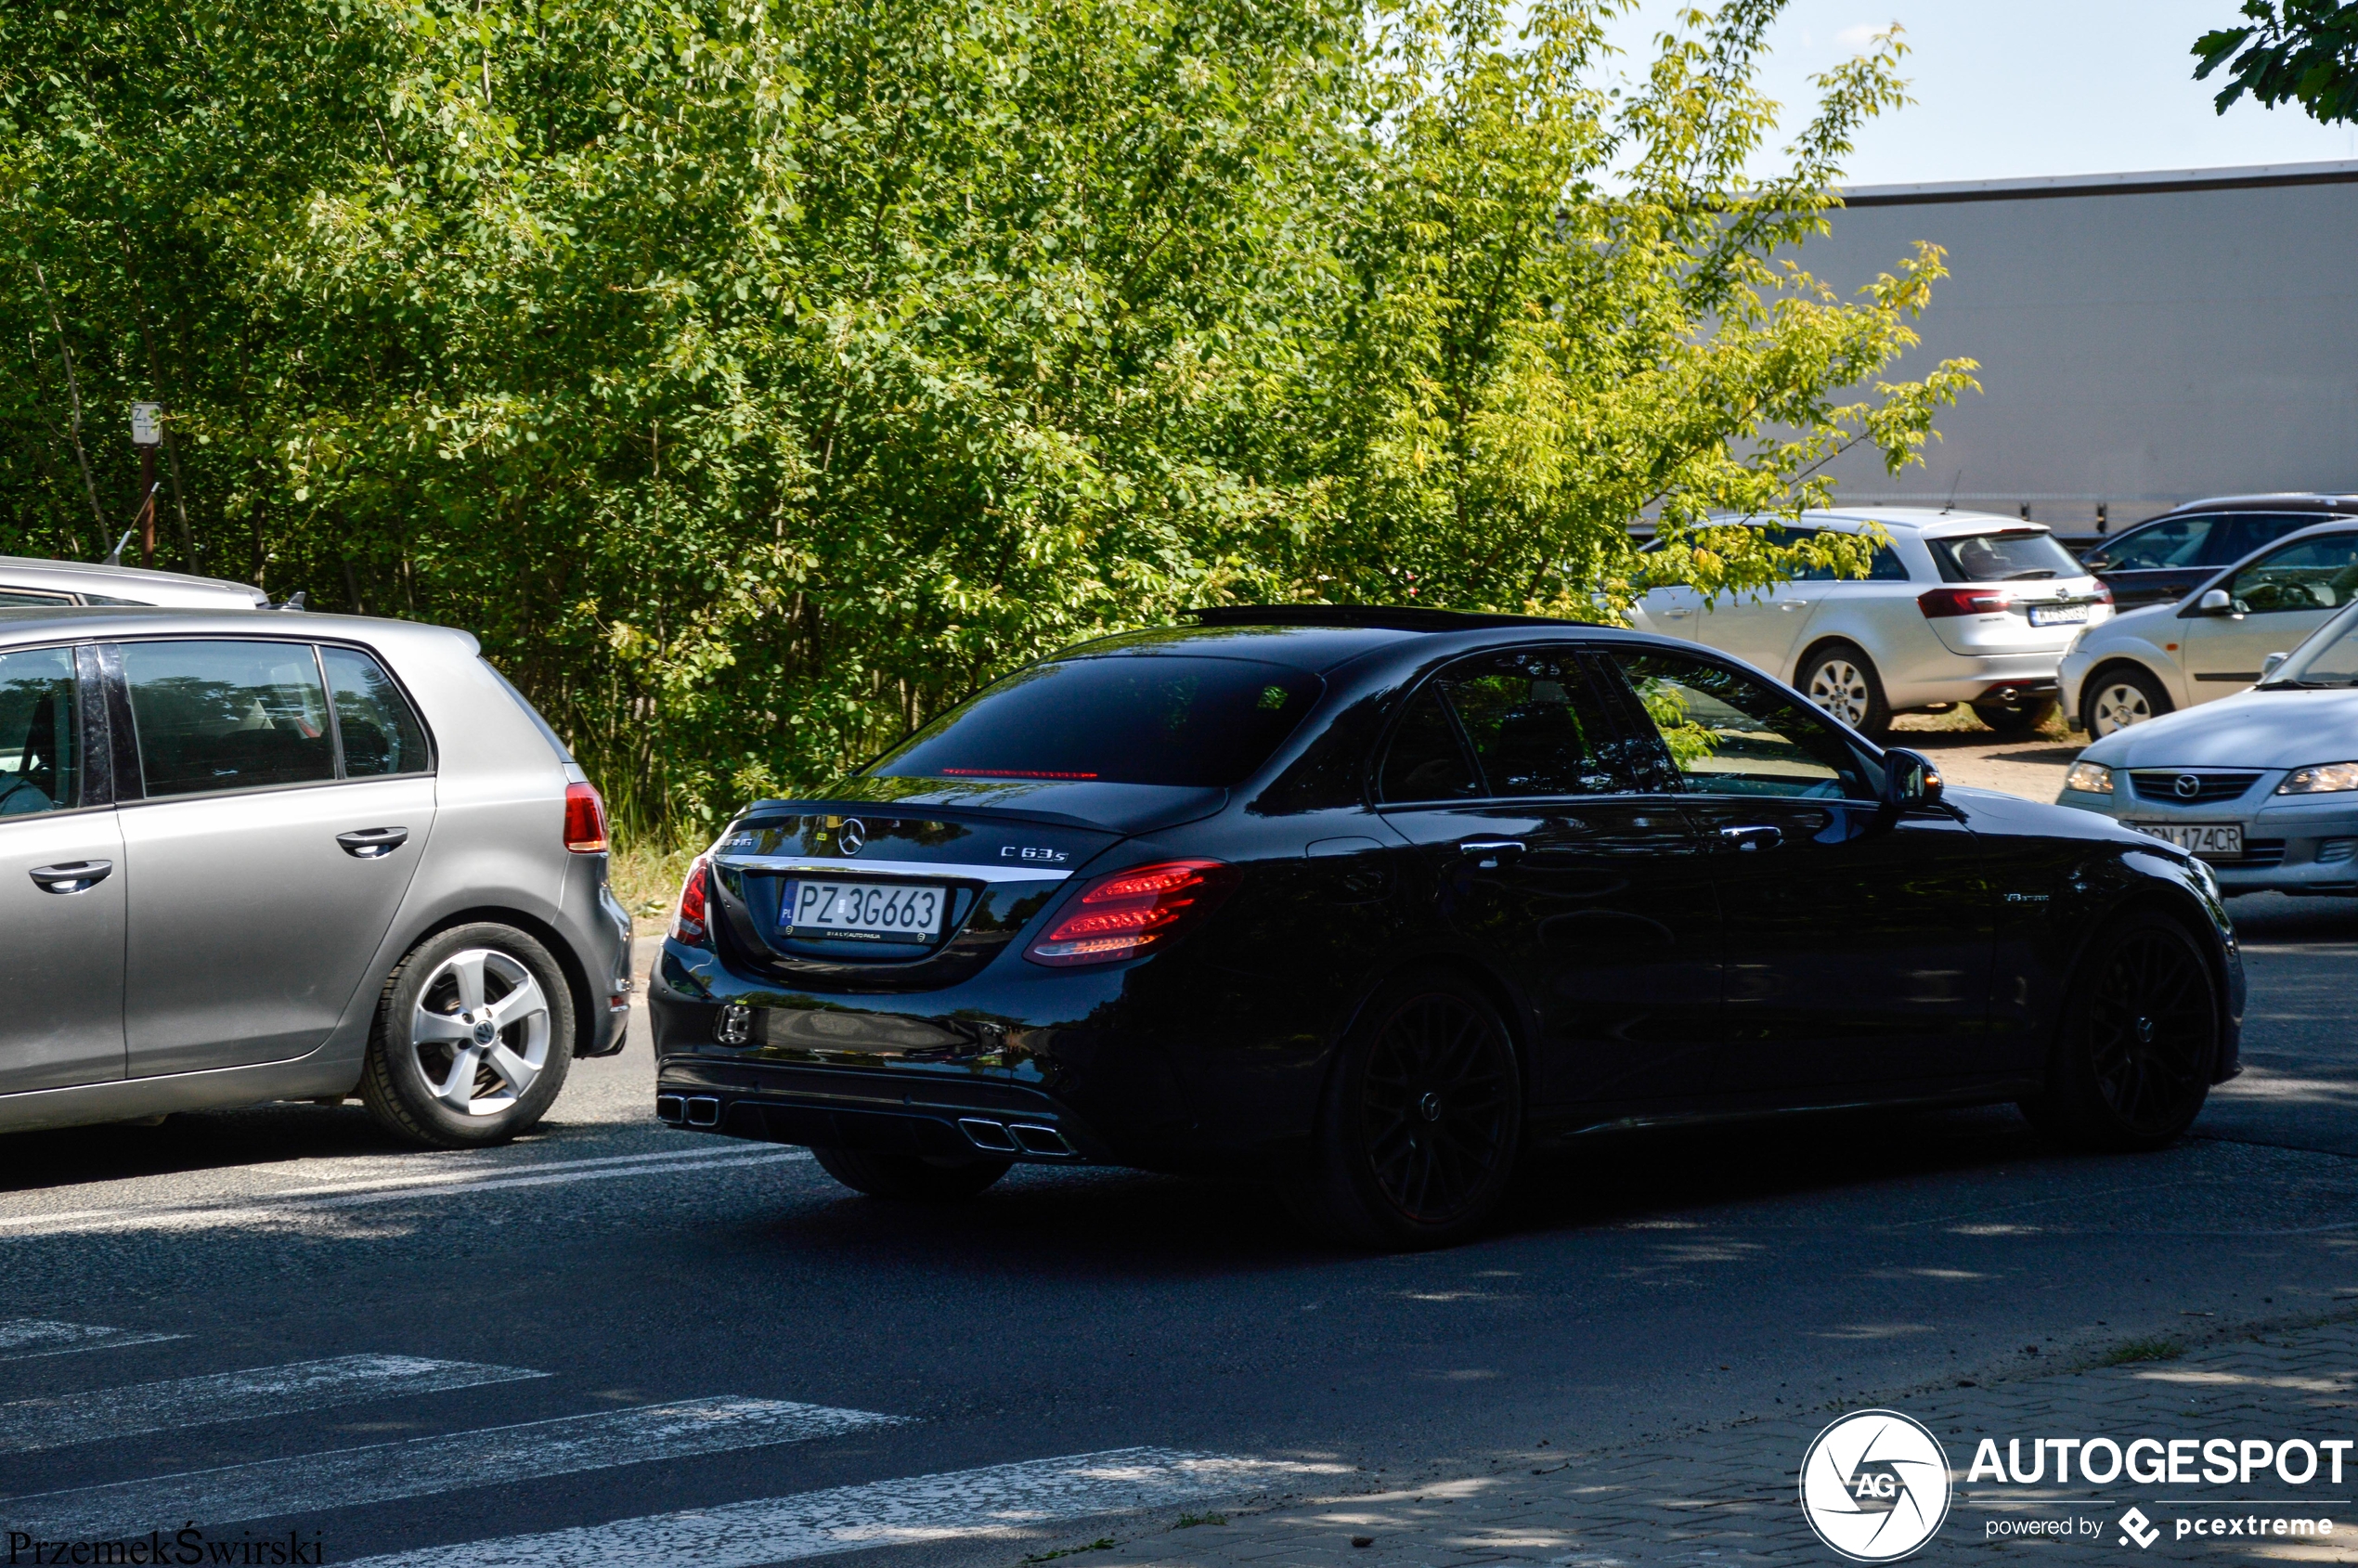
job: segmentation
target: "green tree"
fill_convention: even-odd
[[[1819,229],[1854,127],[1898,98],[1896,45],[1834,73],[1781,178],[1744,176],[1771,113],[1748,83],[1774,0],[1736,0],[1665,39],[1643,83],[1615,97],[1599,47],[1600,5],[1551,0],[1513,41],[1488,3],[1366,13],[1333,0],[97,0],[0,14],[0,547],[90,557],[134,507],[124,404],[164,401],[200,565],[327,606],[465,625],[567,734],[628,824],[690,833],[748,796],[818,784],[987,680],[1062,642],[1225,600],[1395,600],[1613,613],[1653,579],[1756,586],[1794,563],[1705,512],[1793,508],[1823,496],[1822,461],[1860,440],[1904,462],[1970,367],[1885,383],[1939,265],[1925,249],[1859,300],[1839,301],[1778,255]],[[1668,548],[1639,558],[1624,525],[1649,506],[1665,518]]]
[[[2203,35],[2191,50],[2199,61],[2194,77],[2205,81],[2223,66],[2227,71],[2226,84],[2215,97],[2216,111],[2222,114],[2248,91],[2257,102],[2271,108],[2295,100],[2314,119],[2326,124],[2358,121],[2358,4],[2328,0],[2247,0],[2241,8],[2246,26],[2215,30]]]

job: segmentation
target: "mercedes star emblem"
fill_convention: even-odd
[[[856,855],[866,842],[867,833],[863,823],[859,819],[849,819],[843,823],[837,833],[837,843],[841,853],[847,856]]]

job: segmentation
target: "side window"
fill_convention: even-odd
[[[1911,578],[1908,567],[1896,551],[1888,545],[1879,545],[1874,548],[1868,581],[1906,581]]]
[[[1767,542],[1780,548],[1814,541],[1819,531],[1814,529],[1792,529],[1771,525],[1763,530]],[[1832,566],[1813,565],[1801,570],[1790,581],[1835,581],[1836,575]]]
[[[1412,702],[1393,735],[1379,779],[1381,799],[1393,803],[1471,798],[1479,793],[1479,785],[1451,715],[1444,706],[1439,680],[1429,681]]]
[[[424,772],[431,771],[430,752],[423,727],[395,683],[374,658],[358,651],[329,647],[320,651],[333,699],[345,778],[356,778]]]
[[[1485,655],[1449,667],[1435,681],[1456,711],[1475,756],[1486,797],[1522,798],[1618,792],[1631,787],[1609,765],[1613,735],[1575,652],[1568,649]]]
[[[1707,794],[1872,799],[1878,795],[1872,761],[1813,710],[1761,681],[1710,662],[1674,654],[1615,650],[1612,656],[1631,685],[1684,790]]]
[[[2322,536],[2287,546],[2237,572],[2227,586],[2235,613],[2261,614],[2310,611],[2345,606],[2358,591],[2358,533]]]
[[[2084,560],[2091,569],[2101,571],[2151,570],[2198,565],[2209,558],[2207,552],[2210,536],[2219,519],[2208,515],[2174,519],[2141,528],[2117,541],[2091,552]]]
[[[71,595],[59,592],[46,592],[32,590],[0,588],[0,608],[54,608],[72,605],[73,600]]]
[[[335,773],[326,700],[316,655],[308,644],[233,641],[192,641],[123,644],[121,651],[146,794],[152,797],[328,782]]]
[[[0,655],[0,818],[68,809],[79,804],[78,714],[73,654],[71,649],[44,649]]]
[[[2327,520],[2315,514],[2287,514],[2252,513],[2224,516],[2213,531],[2210,549],[2205,552],[2204,564],[2226,567],[2296,530]]]

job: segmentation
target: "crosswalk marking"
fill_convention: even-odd
[[[1348,1466],[1291,1464],[1140,1447],[968,1470],[626,1520],[608,1524],[499,1538],[361,1559],[348,1568],[602,1568],[622,1562],[636,1568],[744,1568],[833,1553],[999,1533],[1047,1523],[1249,1493],[1302,1474],[1346,1472]]]
[[[0,1320],[0,1362],[100,1349],[166,1341],[186,1337],[178,1334],[134,1330],[38,1319]]]
[[[676,1154],[621,1157],[561,1164],[544,1171],[526,1164],[382,1180],[339,1188],[306,1188],[295,1194],[165,1208],[123,1208],[0,1216],[0,1241],[131,1230],[176,1231],[216,1229],[291,1220],[357,1206],[516,1188],[687,1173],[810,1160],[808,1150],[717,1140]]]
[[[74,1394],[0,1404],[0,1452],[28,1452],[220,1421],[276,1417],[390,1397],[412,1395],[548,1376],[529,1369],[382,1354],[359,1354],[204,1376],[129,1385]]]
[[[311,1512],[626,1465],[812,1439],[865,1427],[898,1423],[905,1418],[771,1400],[717,1397],[438,1435],[96,1486],[0,1498],[0,1514],[10,1529],[63,1538],[146,1531],[161,1519],[214,1524]]]

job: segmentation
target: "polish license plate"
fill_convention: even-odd
[[[2089,620],[2090,605],[2083,603],[2072,604],[2033,604],[2029,610],[2029,625],[2040,627],[2085,623]]]
[[[781,935],[793,938],[913,942],[930,941],[940,933],[949,899],[948,889],[938,885],[866,883],[797,879],[786,883],[780,916]]]
[[[2147,835],[2171,843],[2200,857],[2224,859],[2241,859],[2244,853],[2243,825],[2232,823],[2187,823],[2147,822],[2130,822],[2125,824]]]

